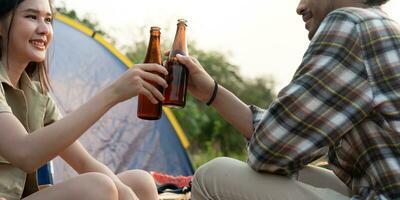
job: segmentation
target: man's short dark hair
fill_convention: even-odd
[[[388,2],[390,0],[364,0],[364,2],[366,5],[373,6],[377,6],[382,5]]]

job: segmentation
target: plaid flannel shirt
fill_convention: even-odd
[[[352,189],[354,199],[400,199],[400,35],[400,26],[378,8],[341,8],[330,13],[324,20],[313,38],[300,66],[289,85],[279,92],[277,98],[266,111],[252,105],[254,133],[248,144],[249,155],[248,163],[254,170],[286,175],[292,174],[311,162],[327,153],[330,166],[337,176]]]

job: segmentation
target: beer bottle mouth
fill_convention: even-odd
[[[183,25],[187,26],[187,20],[183,19],[178,19],[178,24],[185,24]]]
[[[160,31],[161,29],[162,28],[155,26],[153,26],[149,29],[152,31]]]

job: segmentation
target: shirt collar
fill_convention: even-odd
[[[33,90],[35,94],[36,93],[40,93],[39,88],[35,86],[34,82],[31,79],[25,71],[22,72],[20,79],[20,86],[22,90],[26,91],[26,89]],[[9,86],[14,88],[14,86],[12,85],[8,75],[7,71],[0,61],[0,82],[8,84]]]
[[[11,81],[9,79],[8,74],[5,68],[5,65],[4,67],[0,61],[0,81],[1,83],[5,83],[11,86],[12,86]]]

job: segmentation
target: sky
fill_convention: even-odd
[[[241,74],[248,78],[261,77],[273,78],[275,82],[275,91],[278,91],[288,83],[300,63],[309,43],[303,21],[295,12],[299,0],[248,0],[244,1],[220,0],[143,0],[139,1],[125,0],[56,0],[55,6],[63,5],[76,11],[79,16],[86,16],[98,22],[101,28],[107,32],[110,36],[116,39],[118,49],[123,51],[122,46],[131,45],[136,41],[146,39],[151,26],[159,26],[162,30],[162,36],[172,42],[175,32],[177,19],[183,18],[188,21],[187,36],[189,41],[196,41],[196,46],[204,50],[217,51],[226,55],[231,63],[240,67]],[[400,23],[400,0],[391,0],[382,8],[394,19]]]

